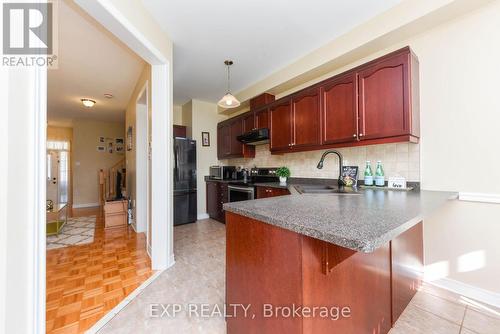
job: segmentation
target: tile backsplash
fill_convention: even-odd
[[[336,149],[344,156],[344,165],[356,166],[360,167],[359,178],[363,180],[363,175],[366,161],[371,160],[373,169],[375,169],[376,161],[381,160],[384,168],[386,179],[392,176],[403,176],[409,181],[420,181],[420,145],[411,143],[396,143]],[[256,156],[252,159],[230,159],[225,162],[229,165],[241,166],[251,168],[255,166],[260,167],[275,167],[286,166],[290,168],[293,177],[318,178],[338,178],[338,164],[337,157],[333,155],[328,156],[325,161],[323,170],[318,170],[316,166],[324,150],[304,152],[292,153],[280,155],[271,155],[269,149],[269,145],[260,145],[256,147]]]

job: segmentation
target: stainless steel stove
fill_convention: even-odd
[[[228,186],[228,198],[229,202],[235,202],[240,201],[251,200],[255,199],[255,184],[258,183],[279,182],[279,177],[276,176],[276,168],[251,168],[247,182],[231,182]]]

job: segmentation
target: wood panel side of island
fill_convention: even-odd
[[[423,256],[422,239],[422,222],[371,253],[358,252],[230,212],[226,212],[226,304],[252,305],[246,318],[242,311],[227,319],[227,334],[257,333],[261,334],[290,333],[325,333],[386,334],[410,301],[420,284],[421,260]],[[274,312],[272,317],[265,317],[265,305],[271,305],[276,311],[276,307],[327,308],[331,313],[325,317],[317,313],[315,317],[301,312],[299,316],[285,316],[281,313]]]
[[[230,305],[235,304],[252,305],[247,318],[241,311],[237,313],[235,318],[227,318],[227,334],[262,333],[278,333],[297,334],[302,333],[301,318],[264,317],[264,304],[272,304],[273,306],[301,304],[302,295],[301,264],[301,238],[299,234],[232,213],[226,211],[226,303]]]

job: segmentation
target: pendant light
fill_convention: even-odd
[[[218,103],[219,106],[223,108],[234,108],[240,106],[240,102],[231,94],[230,89],[230,66],[233,65],[233,61],[229,60],[227,60],[223,62],[227,67],[227,90],[226,94],[222,97]]]

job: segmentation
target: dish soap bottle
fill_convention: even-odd
[[[385,186],[385,178],[384,171],[382,166],[381,161],[377,161],[377,165],[375,175],[375,185],[379,187],[381,187]]]
[[[364,185],[367,186],[373,186],[373,173],[371,167],[371,163],[370,161],[366,161],[366,166],[364,174]]]

